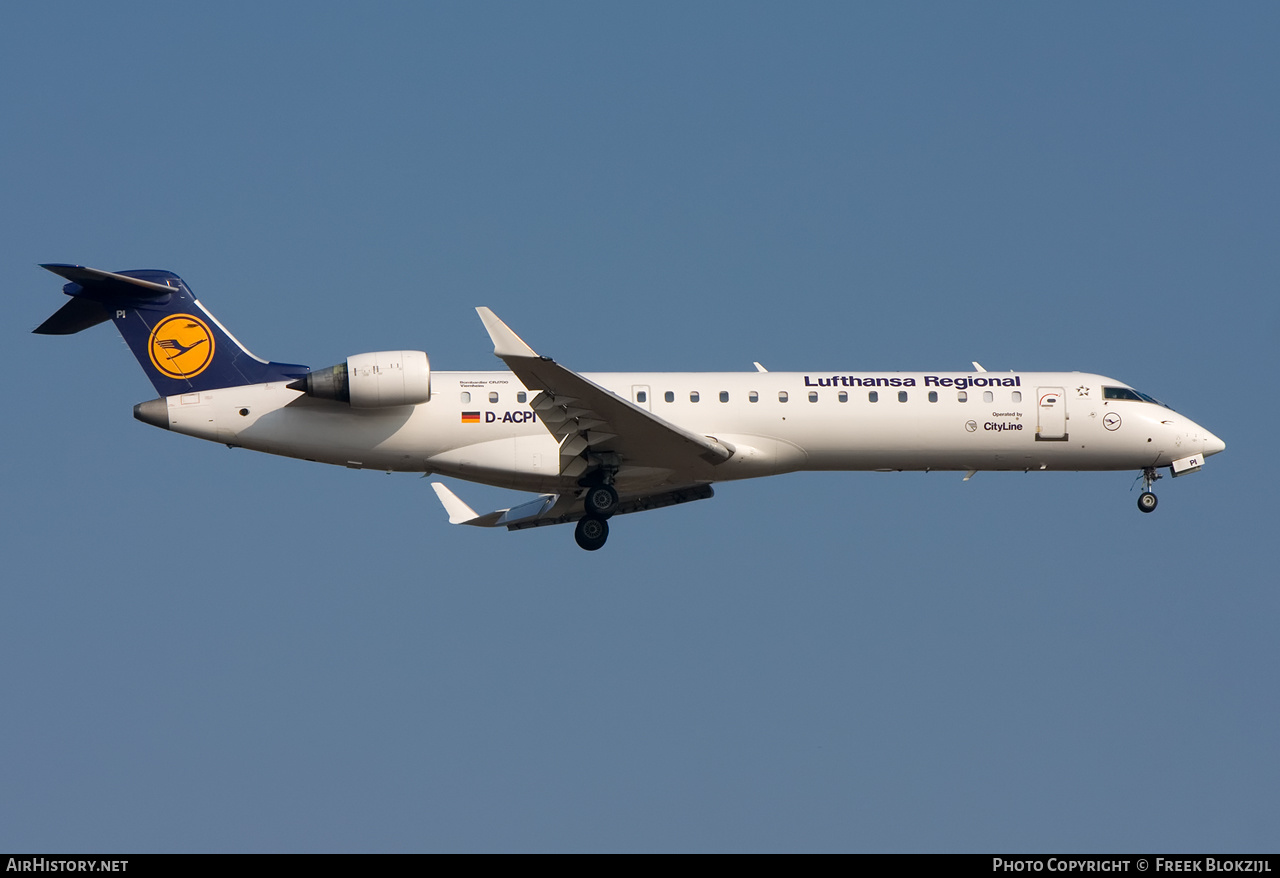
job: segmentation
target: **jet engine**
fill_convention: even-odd
[[[430,397],[430,368],[427,353],[419,351],[385,351],[355,355],[332,367],[315,370],[286,386],[317,398],[346,402],[357,408],[370,408],[411,405],[427,402]]]

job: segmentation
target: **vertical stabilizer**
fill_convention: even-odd
[[[70,281],[62,290],[72,299],[34,331],[40,334],[71,334],[112,319],[159,394],[165,396],[224,387],[292,380],[308,373],[305,366],[265,361],[253,355],[204,308],[177,274],[162,270],[139,270],[112,272],[65,264],[44,264],[44,268]]]

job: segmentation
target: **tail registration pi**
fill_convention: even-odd
[[[799,471],[961,471],[1067,471],[1140,470],[1145,485],[1137,507],[1151,513],[1158,503],[1150,488],[1164,466],[1176,477],[1198,471],[1207,457],[1225,449],[1223,440],[1144,393],[1106,376],[1076,372],[987,372],[976,363],[970,372],[781,372],[701,373],[579,373],[537,353],[488,308],[476,309],[506,370],[482,372],[433,372],[422,351],[386,351],[358,354],[328,369],[265,361],[251,354],[208,312],[176,274],[160,270],[105,271],[61,263],[42,266],[65,279],[69,301],[34,332],[68,335],[112,319],[160,396],[134,406],[134,417],[150,425],[236,447],[354,468],[429,473],[539,494],[515,507],[479,515],[442,483],[432,484],[452,523],[517,529],[576,522],[576,541],[587,551],[604,546],[612,517],[712,497],[712,483]]]

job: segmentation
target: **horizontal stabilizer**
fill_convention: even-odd
[[[92,299],[76,297],[71,299],[33,331],[37,334],[56,335],[67,335],[77,333],[111,319],[111,311],[101,303]]]
[[[64,286],[64,292],[74,297],[32,332],[47,335],[65,335],[77,333],[111,319],[112,314],[109,306],[121,302],[152,302],[172,296],[175,290],[165,285],[124,275],[76,265],[51,263],[40,266],[72,283]]]
[[[40,266],[78,285],[93,298],[106,299],[135,299],[151,300],[174,294],[175,290],[167,285],[117,273],[75,265],[51,263]],[[80,295],[81,291],[69,291],[73,295]]]

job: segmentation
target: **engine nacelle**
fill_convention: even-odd
[[[354,355],[345,362],[332,367],[316,370],[288,385],[290,389],[298,390],[317,398],[346,402],[354,407],[370,408],[420,404],[430,399],[430,366],[426,353],[419,351],[386,351]]]

